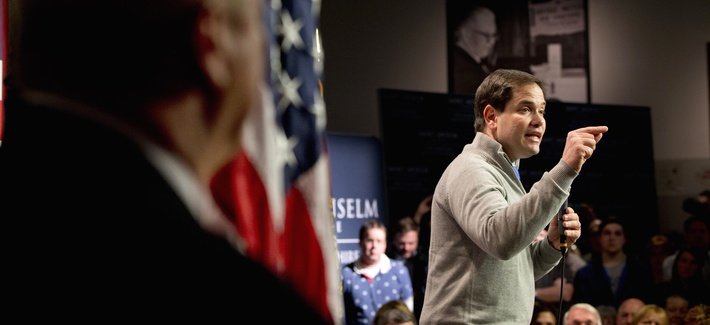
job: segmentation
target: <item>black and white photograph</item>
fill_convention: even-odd
[[[586,0],[557,0],[553,1],[527,0],[503,1],[471,0],[447,0],[447,37],[449,93],[474,95],[478,86],[491,71],[500,68],[518,69],[531,73],[545,81],[545,94],[549,99],[567,102],[589,103],[587,11]]]

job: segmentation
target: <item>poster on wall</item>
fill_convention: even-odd
[[[522,70],[533,74],[545,82],[544,90],[547,99],[569,102],[589,103],[591,98],[589,92],[589,69],[587,7],[586,0],[517,0],[509,1],[473,0],[446,0],[448,71],[449,93],[474,95],[476,90],[482,81],[491,71],[501,68]]]
[[[336,230],[339,258],[341,266],[354,261],[360,256],[359,241],[359,230],[362,224],[369,220],[376,219],[388,225],[385,214],[384,180],[382,150],[380,140],[371,136],[367,136],[329,133],[328,137],[328,149],[331,167],[332,207]]]

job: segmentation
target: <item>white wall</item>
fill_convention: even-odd
[[[592,102],[597,103],[630,104],[651,107],[652,115],[654,151],[656,160],[675,159],[710,159],[710,131],[708,71],[706,45],[710,40],[710,0],[684,0],[672,2],[664,1],[604,0],[590,0],[589,4],[590,72]]]
[[[662,165],[667,161],[689,161],[710,167],[710,93],[706,45],[710,40],[710,0],[648,0],[588,0],[590,55],[590,90],[592,103],[646,106],[651,107],[654,159]],[[340,1],[323,1],[321,12],[321,27],[325,59],[324,92],[328,118],[328,131],[381,136],[377,95],[377,89],[383,88],[446,93],[447,89],[447,73],[445,0],[374,0]],[[634,122],[629,120],[628,127],[633,128]],[[664,218],[678,218],[670,215]]]
[[[445,93],[447,89],[446,28],[445,2],[438,0],[365,0],[349,1],[329,0],[322,3],[320,23],[324,53],[324,94],[326,105],[329,131],[381,136],[377,98],[377,89],[384,88]]]

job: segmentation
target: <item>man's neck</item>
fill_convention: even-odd
[[[623,251],[620,251],[616,252],[603,252],[602,255],[602,263],[606,266],[612,266],[617,265],[624,262],[626,260],[626,256],[624,252]]]

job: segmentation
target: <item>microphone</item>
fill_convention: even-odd
[[[563,256],[565,255],[568,246],[566,236],[564,233],[565,229],[563,225],[563,216],[568,205],[568,199],[565,199],[564,203],[563,203],[558,212],[557,218],[558,220],[558,231],[560,239],[560,249]]]

